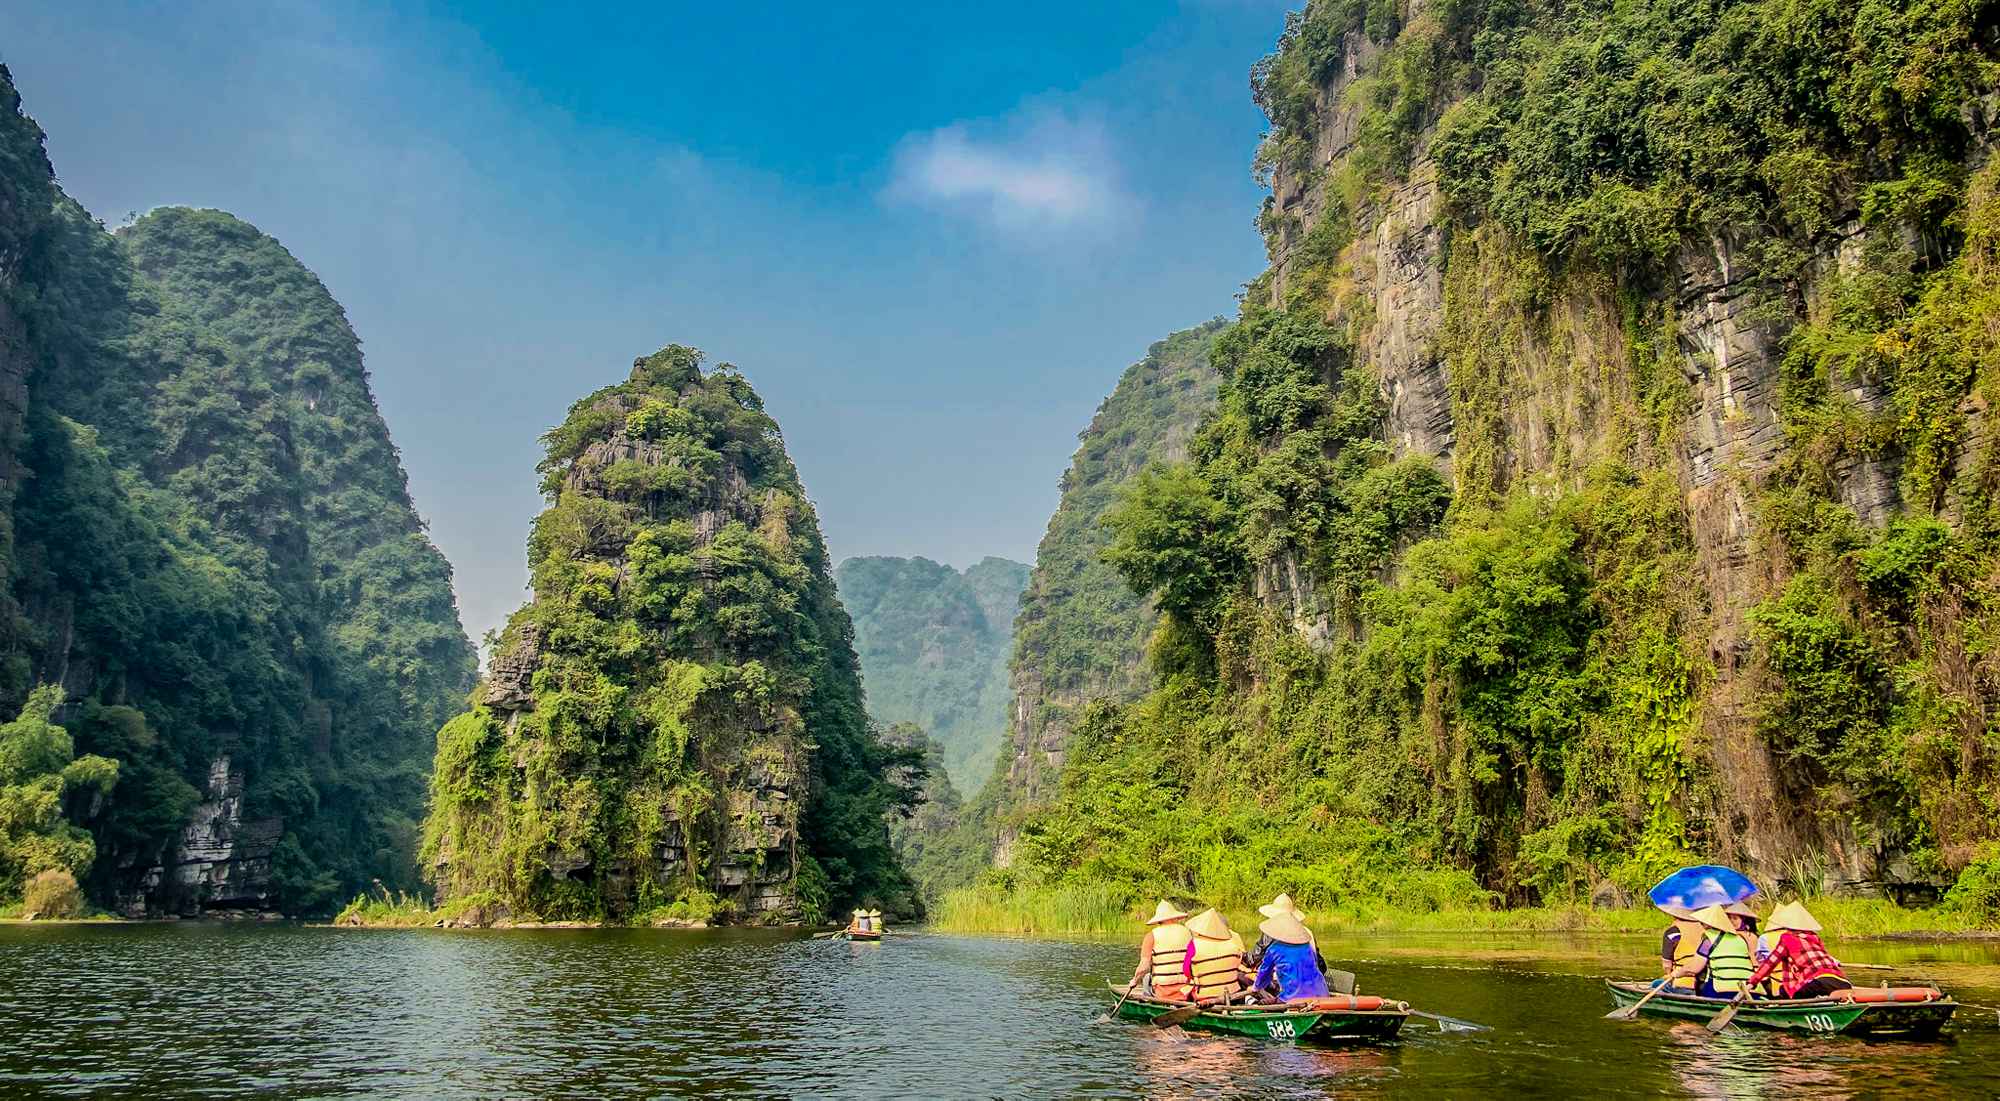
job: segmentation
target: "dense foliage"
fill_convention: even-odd
[[[96,755],[76,756],[72,739],[52,718],[63,701],[61,689],[46,685],[32,693],[17,719],[0,726],[0,898],[18,895],[31,881],[42,880],[40,894],[53,895],[76,890],[76,879],[87,873],[95,858],[95,844],[89,833],[73,824],[65,815],[66,804],[102,800],[118,783],[118,763]],[[46,899],[29,898],[29,907],[49,913]],[[68,877],[66,889],[57,887],[58,877]]]
[[[27,397],[6,453],[12,494],[0,639],[0,706],[19,707],[39,681],[68,689],[63,722],[81,750],[119,762],[120,780],[109,798],[70,808],[97,842],[86,887],[100,902],[165,910],[195,904],[142,886],[149,869],[166,863],[214,761],[225,755],[246,780],[244,819],[277,823],[271,901],[294,913],[318,912],[376,877],[410,883],[427,728],[469,687],[474,657],[459,628],[444,560],[426,539],[368,389],[356,339],[330,296],[298,261],[254,229],[218,212],[157,210],[115,238],[62,194],[8,83],[0,160],[10,201],[0,216],[17,248],[5,303],[24,336],[0,369]]]
[[[1166,614],[1151,646],[1154,691],[1135,703],[1094,705],[1076,727],[1057,802],[1029,818],[1003,884],[1115,885],[1127,900],[1162,893],[1240,904],[1282,886],[1324,907],[1365,898],[1414,909],[1630,892],[1688,853],[1734,853],[1727,796],[1707,765],[1703,711],[1722,656],[1708,651],[1711,608],[1682,477],[1690,397],[1675,343],[1671,278],[1687,249],[1728,252],[1755,272],[1746,320],[1781,334],[1783,459],[1746,489],[1777,583],[1750,616],[1747,673],[1760,687],[1756,732],[1777,756],[1788,799],[1933,876],[1965,868],[2000,831],[2000,787],[1985,703],[1995,697],[1995,452],[1975,423],[1996,394],[1994,168],[1982,168],[1995,69],[1995,5],[1973,0],[1591,4],[1313,0],[1251,79],[1272,124],[1258,166],[1316,202],[1267,206],[1261,222],[1284,273],[1251,284],[1240,319],[1214,341],[1224,392],[1184,463],[1150,467],[1111,514],[1107,561]],[[1382,388],[1354,351],[1373,335],[1375,299],[1353,293],[1389,188],[1422,185],[1433,174],[1442,193],[1443,313],[1438,336],[1455,429],[1448,465],[1389,455]],[[1585,448],[1531,461],[1519,425],[1582,416],[1603,429]],[[1867,470],[1886,470],[1897,493],[1886,525],[1862,520],[1850,488]],[[1576,407],[1540,407],[1523,356],[1545,356]],[[1330,110],[1348,112],[1334,159],[1318,162]]]
[[[852,619],[869,712],[879,723],[913,723],[939,744],[938,763],[958,786],[973,787],[992,773],[1004,742],[1008,712],[1007,671],[1015,618],[1029,567],[991,556],[961,572],[923,558],[863,557],[844,560],[834,572],[842,602]]]
[[[774,423],[746,379],[726,363],[704,374],[696,351],[673,345],[635,363],[629,380],[582,398],[544,439],[543,488],[549,501],[527,540],[535,599],[509,619],[477,707],[445,724],[438,737],[425,858],[445,899],[491,892],[520,916],[641,920],[656,916],[821,917],[854,903],[897,906],[911,890],[890,846],[888,820],[913,808],[924,773],[922,749],[884,746],[866,722],[849,618],[835,596],[818,524]]]

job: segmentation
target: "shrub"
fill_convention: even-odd
[[[76,918],[83,913],[83,898],[76,879],[69,871],[62,869],[47,869],[33,876],[26,885],[22,909],[24,917],[45,919]]]

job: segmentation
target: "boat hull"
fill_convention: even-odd
[[[1190,1030],[1296,1043],[1335,1043],[1376,1042],[1394,1038],[1410,1015],[1406,1007],[1391,1002],[1376,1010],[1334,1010],[1304,1009],[1288,1006],[1245,1006],[1207,1009],[1181,1024]],[[1186,1008],[1187,1002],[1163,1001],[1136,994],[1125,1000],[1116,1013],[1120,1019],[1147,1022],[1176,1009]],[[1126,988],[1112,983],[1113,994],[1123,996]]]
[[[1947,995],[1920,1002],[1853,1002],[1830,998],[1789,1000],[1755,1000],[1744,1002],[1733,1019],[1737,1025],[1820,1034],[1926,1039],[1936,1037],[1954,1013],[1958,1004]],[[1640,1011],[1643,1016],[1708,1021],[1730,1003],[1722,1000],[1688,995],[1663,993],[1646,1003]],[[1615,1004],[1622,1008],[1639,1002],[1652,988],[1649,983],[1608,981]]]

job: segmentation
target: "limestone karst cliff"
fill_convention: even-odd
[[[816,920],[851,903],[898,906],[911,889],[890,848],[887,818],[917,797],[897,781],[922,754],[879,744],[866,722],[849,618],[836,597],[817,520],[771,418],[746,379],[726,363],[704,374],[698,351],[672,345],[634,363],[629,379],[581,399],[545,438],[542,490],[549,501],[527,541],[535,597],[509,620],[472,708],[439,732],[425,856],[442,902],[488,898],[518,917],[600,920]]]
[[[2000,215],[1991,150],[1997,27],[1991,4],[1812,6],[1757,2],[1599,7],[1314,1],[1251,78],[1272,126],[1258,159],[1273,189],[1260,220],[1273,261],[1213,349],[1223,393],[1181,463],[1156,466],[1111,514],[1108,560],[1161,611],[1148,695],[1123,707],[1109,691],[1043,747],[1064,752],[1058,790],[1021,829],[1030,871],[1053,878],[1090,874],[1215,898],[1249,891],[1249,868],[1324,898],[1371,893],[1404,905],[1620,897],[1690,854],[1740,862],[1774,882],[1909,895],[1940,889],[1995,842],[2000,773],[1989,726],[2000,678],[1983,645],[2000,614],[1991,488],[2000,471],[1985,416],[2000,369],[1993,328]]]
[[[0,69],[0,476],[5,483],[4,599],[0,599],[0,710],[13,715],[39,684],[60,686],[66,699],[57,717],[78,751],[118,762],[117,783],[99,798],[67,801],[62,810],[91,835],[90,851],[66,862],[96,903],[130,914],[322,912],[376,880],[410,886],[429,729],[470,686],[474,655],[458,623],[447,564],[425,535],[369,388],[356,337],[327,289],[278,242],[222,212],[165,208],[112,235],[62,192],[9,77]],[[48,857],[19,838],[0,852],[0,897]]]
[[[1051,791],[1076,713],[1091,699],[1133,699],[1143,691],[1147,678],[1141,657],[1156,616],[1147,600],[1131,592],[1101,555],[1111,539],[1102,518],[1142,468],[1186,459],[1188,441],[1214,402],[1218,377],[1208,358],[1210,342],[1223,325],[1218,321],[1173,334],[1152,346],[1144,359],[1129,366],[1079,437],[1079,445],[1061,482],[1061,497],[1040,544],[1021,605],[1010,671],[1009,743],[1003,762],[1007,803],[1037,800]]]

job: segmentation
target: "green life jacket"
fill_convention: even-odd
[[[1717,992],[1732,995],[1743,990],[1746,982],[1755,969],[1754,952],[1746,938],[1742,934],[1711,931],[1707,971],[1709,985]]]

